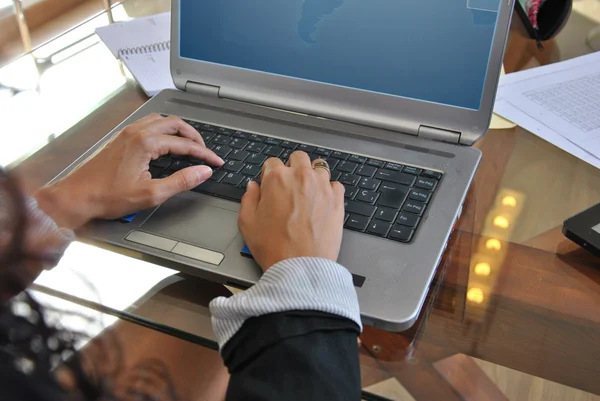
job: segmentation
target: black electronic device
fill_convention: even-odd
[[[566,237],[597,256],[600,256],[600,203],[564,221],[563,226],[563,233]]]

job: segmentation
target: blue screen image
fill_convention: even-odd
[[[480,106],[501,0],[200,0],[180,0],[180,42],[179,53],[181,57],[391,95],[477,110]]]

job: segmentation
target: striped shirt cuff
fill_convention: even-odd
[[[294,310],[312,310],[334,314],[353,320],[362,329],[359,305],[351,274],[348,270],[339,264],[323,258],[302,257],[285,260],[276,264],[265,273],[256,285],[245,291],[232,296],[215,298],[210,304],[213,328],[221,350],[236,333],[248,318],[269,314]]]

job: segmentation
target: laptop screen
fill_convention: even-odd
[[[479,109],[501,0],[201,0],[180,0],[180,57],[309,80],[330,84],[470,109]]]

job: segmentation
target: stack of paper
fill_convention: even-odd
[[[600,169],[600,52],[565,61],[503,76],[500,81],[494,111],[498,114],[518,124],[540,137]]]

